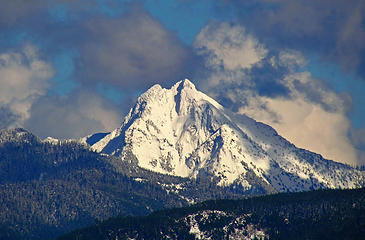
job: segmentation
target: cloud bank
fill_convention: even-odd
[[[346,114],[351,107],[351,97],[345,94],[338,94],[319,80],[312,77],[310,73],[299,70],[308,62],[300,52],[288,49],[276,52],[265,47],[253,36],[246,33],[245,28],[237,26],[233,27],[228,24],[213,23],[202,30],[196,39],[195,45],[199,53],[206,56],[206,65],[211,68],[209,78],[201,80],[200,86],[208,86],[205,90],[215,97],[227,107],[238,113],[247,115],[272,126],[283,136],[298,146],[321,154],[326,158],[345,163],[357,164],[360,151],[353,144],[348,134],[351,129],[349,120]],[[270,94],[266,94],[264,90],[265,86],[264,82],[273,88]],[[271,80],[262,80],[262,71],[268,72]],[[239,52],[241,57],[236,57],[232,52]],[[224,42],[224,46],[216,43]],[[234,65],[226,64],[234,61]],[[226,38],[222,41],[222,35]],[[278,93],[272,95],[273,91]]]

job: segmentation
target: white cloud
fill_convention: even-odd
[[[47,95],[48,88],[51,87],[51,78],[55,74],[51,64],[41,59],[37,48],[32,45],[28,45],[19,51],[11,51],[0,54],[0,128],[5,128],[24,127],[30,130],[40,137],[50,136],[63,138],[78,137],[84,136],[95,132],[112,130],[120,125],[120,111],[101,96],[91,92],[81,91],[76,91],[66,96],[51,96]]]
[[[276,129],[278,133],[286,138],[297,146],[303,148],[322,154],[326,158],[345,163],[356,164],[357,160],[356,150],[348,138],[348,131],[350,127],[349,121],[343,112],[329,112],[323,109],[320,104],[315,104],[299,97],[295,99],[274,98],[260,97],[255,101],[260,101],[265,104],[265,108],[259,108],[250,106],[241,107],[239,112],[250,116],[259,121],[265,122]],[[270,112],[274,112],[279,119],[273,118]]]
[[[290,91],[290,97],[279,97],[273,98],[245,92],[245,104],[240,107],[238,112],[249,116],[257,120],[268,124],[276,129],[278,133],[299,147],[307,149],[320,154],[329,159],[344,163],[355,164],[358,162],[357,151],[351,142],[348,135],[350,127],[350,122],[346,115],[346,99],[330,90],[326,89],[315,79],[311,77],[310,73],[305,72],[287,75],[282,82]],[[296,87],[295,81],[298,81],[307,88],[306,92],[302,91]],[[308,94],[319,96],[313,100]]]
[[[210,67],[216,68],[223,65],[225,69],[230,70],[249,69],[255,64],[259,62],[266,56],[267,52],[263,45],[258,42],[254,37],[247,33],[244,27],[236,25],[231,25],[227,23],[216,24],[212,23],[202,29],[195,39],[194,46],[200,55],[205,55],[207,58],[207,65]]]
[[[13,114],[10,115],[17,116],[6,126],[0,126],[3,127],[14,127],[21,126],[30,115],[30,109],[33,102],[46,93],[47,88],[49,85],[49,79],[53,76],[54,72],[50,64],[40,59],[39,57],[37,48],[32,45],[28,45],[18,52],[8,52],[0,54],[0,106],[7,109]]]

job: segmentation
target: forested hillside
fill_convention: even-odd
[[[86,226],[113,216],[124,215],[145,215],[155,210],[170,207],[185,206],[191,203],[209,199],[230,198],[238,198],[254,192],[246,192],[238,187],[224,188],[204,179],[194,180],[155,173],[140,168],[132,161],[122,161],[118,158],[105,156],[91,151],[85,146],[72,141],[67,141],[55,143],[40,141],[37,137],[23,129],[0,131],[0,239],[49,239],[77,228]],[[259,188],[256,193],[261,193]]]
[[[365,236],[365,188],[352,190],[321,190],[298,193],[283,193],[259,197],[255,197],[243,200],[228,200],[208,201],[189,207],[158,211],[144,217],[124,217],[114,218],[87,228],[75,231],[58,239],[69,239],[188,239],[292,239],[351,240],[363,240]]]

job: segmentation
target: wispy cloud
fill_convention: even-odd
[[[38,49],[32,45],[27,45],[20,51],[13,51],[5,52],[0,54],[0,106],[4,111],[2,115],[2,127],[13,127],[22,126],[25,120],[29,118],[30,114],[30,109],[33,103],[40,97],[46,94],[46,90],[50,84],[49,79],[53,76],[54,72],[50,64],[39,57]]]

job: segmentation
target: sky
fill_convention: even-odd
[[[244,114],[273,127],[283,136],[297,146],[322,154],[325,158],[353,165],[365,165],[365,2],[361,0],[231,0],[136,0],[0,0],[0,129],[23,127],[42,138],[50,136],[63,139],[78,138],[97,132],[106,132],[118,127],[138,96],[154,84],[170,87],[179,80],[189,78],[198,88],[237,114]]]

